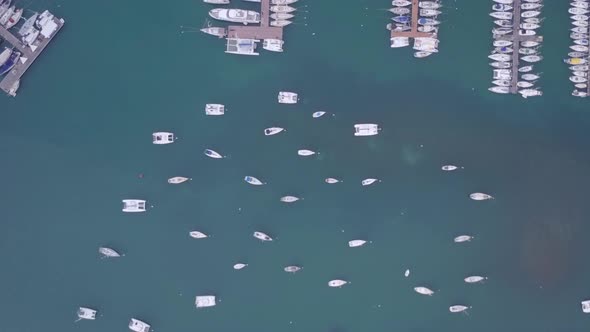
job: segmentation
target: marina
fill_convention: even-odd
[[[410,42],[410,38],[414,38],[414,57],[419,58],[424,58],[438,52],[438,25],[441,22],[436,19],[441,12],[440,9],[441,5],[438,1],[402,0],[395,0],[391,2],[395,7],[388,10],[396,16],[391,19],[395,22],[387,24],[387,29],[391,31],[390,36],[390,48],[399,48],[409,46]]]
[[[30,44],[26,44],[14,35],[7,29],[3,26],[0,26],[0,37],[10,44],[20,52],[20,58],[13,67],[0,82],[0,88],[6,93],[11,96],[15,96],[21,81],[22,76],[41,54],[57,34],[64,24],[65,20],[61,18],[57,18],[47,11],[42,14],[46,14],[45,18],[42,22],[42,26],[38,26],[40,32]]]

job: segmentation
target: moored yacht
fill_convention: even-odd
[[[490,65],[491,66],[495,68],[502,69],[507,69],[511,67],[511,62],[507,62],[497,61],[495,62],[491,62]]]
[[[227,34],[227,29],[223,27],[216,27],[211,26],[204,28],[200,29],[201,32],[211,35],[216,36],[219,38],[222,38],[226,36]]]
[[[6,47],[5,47],[3,51],[0,54],[0,66],[2,66],[10,57],[13,52],[13,50]]]
[[[133,318],[132,318],[129,323],[129,328],[131,331],[138,332],[149,332],[151,327],[150,325],[140,320]]]
[[[432,9],[437,9],[441,7],[441,4],[436,1],[421,1],[418,3],[419,7],[419,8]]]
[[[535,89],[523,89],[518,91],[524,99],[525,98],[536,96],[542,96],[542,91]]]
[[[411,3],[411,1],[405,0],[392,0],[392,5],[395,6],[402,7],[409,6]]]
[[[274,20],[270,22],[270,26],[277,27],[284,27],[291,24],[293,22],[289,20]]]
[[[274,20],[288,20],[294,17],[294,15],[289,13],[274,13],[270,15],[270,19],[271,18]]]
[[[540,76],[536,74],[527,73],[522,75],[521,78],[527,81],[532,81],[536,80],[540,78]]]
[[[298,1],[299,0],[271,0],[271,4],[276,5],[289,5],[294,3]]]
[[[144,212],[146,211],[146,202],[145,200],[133,199],[124,199],[123,201],[122,199],[123,206],[122,211],[131,213]]]
[[[268,235],[262,232],[256,231],[253,234],[254,237],[262,241],[273,241],[273,239]]]
[[[21,57],[21,52],[16,51],[12,51],[8,59],[1,65],[0,66],[0,75],[3,75],[10,71],[17,63],[18,61]]]
[[[21,7],[20,9],[16,9],[12,15],[10,17],[6,23],[5,26],[6,29],[11,29],[15,25],[18,23],[22,16],[23,10]]]
[[[283,52],[283,48],[284,41],[280,39],[264,39],[263,42],[263,49],[274,52]]]
[[[230,4],[230,0],[203,0],[204,3],[220,5]]]
[[[255,11],[244,10],[238,9],[232,9],[216,8],[209,11],[209,15],[213,18],[219,20],[231,22],[242,23],[246,25],[250,23],[260,23],[260,14]]]
[[[389,40],[391,41],[390,47],[393,48],[398,48],[405,47],[409,45],[409,38],[407,37],[393,37]]]
[[[414,290],[418,293],[424,295],[432,296],[434,293],[435,292],[426,287],[419,286],[414,288]]]
[[[270,7],[270,11],[276,13],[290,13],[296,10],[295,8],[287,5],[274,5]]]

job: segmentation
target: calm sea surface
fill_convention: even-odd
[[[411,49],[391,50],[384,27],[389,21],[389,1],[299,1],[296,23],[286,29],[285,54],[262,53],[256,57],[226,55],[224,41],[192,31],[202,26],[211,7],[195,0],[62,1],[20,2],[30,10],[49,9],[67,20],[66,26],[24,78],[17,98],[0,96],[0,185],[0,332],[69,331],[126,331],[131,316],[149,322],[156,331],[284,332],[495,331],[587,331],[590,315],[582,314],[579,303],[590,296],[590,268],[587,255],[590,173],[590,101],[571,97],[568,70],[561,60],[568,52],[569,21],[566,1],[547,1],[543,11],[544,59],[538,66],[544,97],[527,100],[488,93],[492,72],[487,59],[491,45],[490,1],[446,0],[440,33],[440,53],[425,60],[413,59]],[[145,214],[122,214],[120,200],[126,198],[145,198],[155,207]],[[353,123],[378,123],[383,129],[377,137],[353,138]],[[172,130],[180,139],[168,147],[151,145],[151,132]],[[98,320],[73,323],[79,305],[99,309]],[[294,106],[276,104],[279,90],[297,91],[302,101]],[[216,294],[218,307],[196,311],[194,296]],[[204,103],[224,103],[229,111],[222,117],[205,117]],[[108,245],[126,254],[122,259],[101,260],[96,249]],[[495,201],[472,202],[467,195],[475,190],[495,195]],[[462,279],[469,275],[488,275],[486,284],[466,285]],[[285,134],[265,138],[263,129],[274,125],[288,128]],[[469,315],[449,314],[448,305],[472,305]],[[207,159],[202,153],[208,147],[230,156],[222,160]],[[192,182],[176,186],[166,184],[167,177],[191,176]],[[433,297],[418,296],[412,288],[421,285],[437,290]],[[272,243],[260,243],[251,236],[261,230],[276,238]],[[474,234],[474,241],[457,246],[452,239],[459,234]],[[269,183],[256,188],[241,180],[249,174]],[[338,278],[352,282],[342,289],[328,288],[327,281]],[[281,204],[278,199],[287,194],[305,198],[294,205]],[[321,152],[316,157],[300,158],[295,152],[303,147]],[[349,249],[346,243],[353,239],[371,240],[364,248]],[[196,229],[211,235],[210,239],[193,240],[187,234]],[[443,173],[439,166],[451,163],[465,168],[453,173]],[[297,274],[284,273],[282,267],[295,264],[305,268]],[[313,120],[310,114],[318,109],[337,114]],[[362,188],[360,180],[372,176],[383,182]],[[322,180],[327,177],[342,178],[345,182],[328,187]],[[240,261],[249,266],[237,272],[231,266]],[[254,8],[249,4],[235,0],[233,7]]]

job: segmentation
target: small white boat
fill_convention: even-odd
[[[392,0],[392,5],[395,6],[403,7],[407,6],[411,4],[411,1],[405,0]]]
[[[328,282],[329,287],[340,287],[347,284],[348,282],[344,280],[336,279],[334,280],[332,280]]]
[[[498,47],[494,49],[494,52],[497,53],[506,54],[513,53],[513,48],[509,47]]]
[[[418,293],[424,295],[432,296],[434,293],[435,292],[426,287],[418,286],[420,287],[415,287],[414,290]]]
[[[517,87],[522,88],[529,88],[533,86],[533,83],[531,83],[527,81],[518,81],[517,83]]]
[[[580,97],[584,98],[588,96],[588,93],[584,91],[575,90],[572,92],[572,96]]]
[[[290,13],[296,10],[295,8],[287,5],[275,5],[270,7],[270,11],[272,12],[279,13]]]
[[[225,110],[225,106],[222,104],[206,104],[205,112],[207,116],[208,115],[217,116],[224,115]]]
[[[416,51],[418,52],[414,52],[414,57],[417,58],[424,58],[429,56],[433,54],[433,52],[423,51]]]
[[[294,15],[289,13],[274,13],[269,16],[274,20],[288,20],[294,17]]]
[[[477,193],[472,193],[468,196],[473,200],[480,201],[485,200],[489,200],[495,198],[492,196],[484,193],[476,192]]]
[[[585,83],[578,83],[574,85],[576,88],[581,89],[585,89],[589,86]]]
[[[405,47],[409,45],[409,38],[407,37],[392,37],[390,40],[391,44],[390,45],[391,48],[398,48]]]
[[[505,12],[495,11],[490,13],[489,14],[489,15],[497,19],[502,19],[511,20],[513,15],[511,12]]]
[[[283,270],[286,272],[290,273],[294,273],[302,269],[301,267],[293,265],[294,266],[286,266]]]
[[[145,200],[133,199],[124,199],[126,200],[122,200],[123,206],[123,207],[122,211],[131,213],[138,212],[145,212],[146,210],[146,202]]]
[[[539,79],[540,77],[539,75],[527,73],[522,75],[521,78],[528,81],[533,81]]]
[[[502,69],[506,69],[511,68],[511,62],[496,62],[498,61],[490,63],[490,67],[491,66],[495,68]]]
[[[571,49],[578,52],[588,52],[588,46],[581,45],[575,44],[576,45],[571,45],[570,48]]]
[[[575,83],[582,83],[587,82],[587,78],[579,76],[574,76],[576,75],[569,77],[569,80]]]
[[[432,9],[420,9],[419,14],[420,16],[425,17],[429,17],[436,16],[442,13],[440,10]]]
[[[266,184],[264,183],[258,179],[254,177],[250,176],[245,176],[244,180],[248,183],[254,185],[261,185]]]
[[[575,15],[583,15],[589,13],[590,11],[587,9],[575,7],[570,7],[572,8],[568,9],[568,13]]]
[[[280,200],[281,202],[290,203],[295,202],[301,199],[297,198],[299,197],[293,196],[282,196]]]
[[[454,165],[445,165],[440,168],[444,171],[453,171],[457,169],[458,169],[458,167]]]
[[[499,25],[497,26],[509,28],[513,27],[513,25],[512,20],[494,20],[494,24]],[[496,40],[492,43],[495,43],[501,41],[506,41],[508,40]],[[510,44],[512,44],[511,40],[510,42],[509,40]]]
[[[529,18],[538,16],[541,12],[539,11],[523,11],[525,12],[521,12],[521,17],[524,18]]]
[[[221,38],[225,37],[227,34],[227,29],[222,27],[216,27],[211,26],[204,28],[200,29],[201,32]]]
[[[279,39],[264,39],[263,42],[263,49],[274,52],[283,52],[283,48],[284,41]]]
[[[298,100],[298,94],[293,92],[280,91],[278,95],[278,102],[282,104],[296,104]]]
[[[97,311],[96,310],[85,307],[79,307],[79,309],[77,311],[78,320],[77,321],[84,319],[85,320],[95,320],[96,318]]]
[[[521,9],[524,10],[530,10],[539,8],[543,7],[543,5],[539,3],[522,3],[521,5]]]
[[[262,232],[255,231],[253,234],[254,237],[261,240],[262,241],[273,241],[273,239],[268,235]]]
[[[230,4],[230,0],[203,0],[204,3],[220,5]]]
[[[378,134],[380,129],[377,124],[356,124],[354,125],[355,131],[354,136],[371,136],[376,135]]]
[[[579,8],[586,9],[590,6],[589,5],[587,2],[583,1],[575,1],[570,3],[570,5],[573,7]]]
[[[313,113],[312,116],[313,118],[317,118],[321,117],[327,113],[323,111],[317,111]]]
[[[521,23],[520,26],[521,29],[534,30],[540,28],[540,26],[539,24],[531,23]]]
[[[523,47],[535,47],[539,45],[540,45],[540,43],[536,41],[521,41],[520,45]]]
[[[489,91],[500,94],[505,94],[509,93],[509,87],[495,86],[493,87],[488,88]]]
[[[573,71],[588,71],[590,68],[590,66],[588,65],[573,65],[575,66],[570,66],[569,69]]]
[[[149,332],[151,327],[150,325],[140,320],[132,318],[130,321],[128,326],[131,331],[138,332]]]
[[[410,273],[410,271],[411,270],[407,269],[404,274],[405,277],[409,277]]]
[[[276,5],[287,5],[292,4],[298,1],[299,0],[271,0],[271,4]],[[257,1],[258,3],[258,0]]]
[[[121,254],[119,253],[115,250],[111,248],[107,247],[99,247],[99,253],[103,255],[105,257],[110,257],[112,258],[121,257]]]
[[[419,7],[419,8],[432,9],[437,9],[441,7],[442,5],[436,1],[421,1],[418,3]]]
[[[533,17],[531,18],[524,18],[521,20],[525,23],[530,23],[539,24],[541,23],[543,19],[538,17]]]
[[[490,59],[502,62],[507,62],[507,61],[511,60],[511,56],[507,54],[501,54],[497,53],[488,56]]]
[[[372,184],[380,180],[377,179],[375,178],[368,178],[361,181],[362,186],[367,186]]]
[[[178,184],[191,180],[190,178],[179,176],[175,177],[173,177],[168,179],[167,182],[170,184]]]
[[[204,154],[210,158],[219,159],[223,158],[223,156],[217,152],[213,150],[209,149],[205,149]]]
[[[511,11],[513,8],[513,6],[506,4],[495,4],[492,6],[492,10],[497,11]]]
[[[507,4],[509,5],[513,3],[513,0],[492,0],[496,3],[503,4]]]
[[[524,48],[524,47],[519,49],[518,53],[524,55],[533,55],[537,54],[537,49],[533,48]]]
[[[301,149],[299,150],[298,151],[298,155],[303,156],[310,156],[315,154],[315,152],[310,150],[305,149]]]
[[[333,178],[327,178],[326,177],[325,182],[329,184],[334,184],[340,182],[340,180]]]
[[[503,87],[508,87],[512,84],[511,83],[509,80],[494,80],[491,82],[495,85]]]
[[[590,313],[590,300],[586,300],[581,302],[581,305],[583,313]]]
[[[284,27],[289,25],[292,24],[292,21],[288,20],[273,20],[270,22],[270,26],[277,27]]]
[[[349,247],[358,247],[362,246],[368,242],[364,240],[352,240],[348,242]]]
[[[529,55],[521,57],[521,60],[526,62],[533,63],[541,61],[543,58],[542,56],[534,55]]]
[[[412,11],[408,8],[402,7],[394,7],[387,10],[396,15],[406,15],[410,13]]]
[[[487,277],[479,276],[469,276],[464,279],[464,281],[467,283],[477,283],[482,282],[482,281],[487,279]]]
[[[463,312],[468,309],[469,309],[469,307],[462,305],[454,305],[449,307],[449,311],[452,313],[456,313]]]
[[[211,295],[203,295],[201,296],[196,296],[195,303],[196,308],[200,308],[211,307],[216,305],[216,297]]]
[[[266,128],[264,131],[265,136],[268,136],[275,135],[283,131],[285,131],[285,129],[280,127],[269,127],[271,128]]]
[[[175,139],[174,134],[169,132],[156,132],[152,134],[153,142],[153,144],[160,145],[173,143]]]
[[[473,236],[467,235],[461,235],[456,237],[455,236],[454,241],[455,243],[459,243],[471,241],[473,238]]]
[[[191,231],[189,234],[192,238],[199,239],[207,238],[209,236],[199,231]]]
[[[519,30],[518,34],[521,36],[532,36],[536,35],[536,32],[533,30]]]
[[[254,11],[238,9],[230,9],[216,8],[209,11],[209,15],[213,18],[219,20],[231,22],[242,23],[246,25],[250,23],[260,23],[260,13]]]
[[[590,16],[586,15],[578,14],[580,15],[574,15],[569,17],[574,21],[588,21],[590,18]]]
[[[501,47],[512,46],[513,42],[508,40],[496,40],[493,42],[493,46],[497,47]]]
[[[512,70],[504,69],[494,69],[493,72],[493,78],[496,79],[506,79],[510,80],[512,78],[511,71]]]
[[[234,265],[233,264],[233,268],[236,270],[240,270],[246,267],[248,265],[243,263],[238,263]]]

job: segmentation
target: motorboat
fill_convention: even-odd
[[[278,134],[279,133],[285,131],[285,129],[280,127],[269,127],[271,128],[266,128],[264,131],[265,136],[269,136]]]
[[[569,80],[575,83],[582,83],[587,82],[587,78],[586,77],[576,76],[574,75],[569,77]]]
[[[23,10],[21,7],[20,9],[16,9],[14,12],[10,17],[6,23],[5,26],[6,29],[10,29],[16,25],[20,20],[22,16]]]
[[[230,0],[203,0],[204,3],[220,5],[230,4]]]
[[[380,129],[377,124],[355,124],[354,127],[355,131],[354,136],[371,136],[376,135],[378,134]]]
[[[512,83],[508,80],[493,80],[492,83],[497,86],[509,87],[511,84]]]
[[[530,10],[537,9],[543,7],[543,5],[539,3],[522,3],[521,5],[521,9],[524,10]]]
[[[289,13],[274,13],[270,15],[270,19],[271,18],[274,20],[288,20],[294,17],[294,15]]]
[[[368,178],[361,181],[362,186],[367,186],[372,184],[380,180],[373,178]]]
[[[138,212],[145,212],[146,210],[146,202],[145,200],[133,199],[124,199],[123,201],[122,199],[123,206],[122,211],[125,212],[133,213]]]
[[[505,27],[509,28],[513,27],[513,22],[510,20],[494,20],[493,23],[501,27]],[[497,40],[500,41],[506,41],[504,40]],[[496,42],[498,41],[494,41],[494,43]],[[511,40],[510,43],[511,44],[512,44]]]
[[[313,113],[312,116],[313,118],[317,118],[321,117],[327,113],[323,111],[317,111]]]
[[[348,242],[349,247],[359,247],[364,245],[368,242],[364,240],[352,240]]]
[[[568,59],[564,59],[564,61],[566,64],[577,65],[585,64],[587,63],[587,59],[581,58],[566,58]]]
[[[513,32],[512,28],[507,28],[501,27],[499,28],[493,28],[492,31],[493,34],[498,36],[510,34]]]
[[[462,305],[454,305],[449,307],[449,311],[452,313],[456,313],[463,312],[470,308],[471,307],[469,307]]]
[[[533,63],[537,62],[543,59],[543,57],[538,55],[529,55],[521,57],[521,60],[526,62]]]
[[[469,276],[463,279],[467,283],[477,283],[482,282],[482,281],[487,279],[487,277],[479,276]]]
[[[533,55],[537,54],[537,49],[533,48],[520,48],[519,50],[519,54],[526,55]]]
[[[5,25],[13,14],[14,14],[15,10],[15,6],[13,5],[6,10],[3,15],[0,16],[0,25]]]
[[[96,310],[85,307],[79,307],[78,311],[77,309],[77,314],[78,318],[77,321],[82,320],[95,320],[96,318],[97,311]]]
[[[315,154],[315,152],[310,150],[305,149],[301,149],[299,150],[298,151],[298,155],[301,156],[310,156]]]
[[[588,34],[572,32],[570,35],[570,38],[575,40],[580,39],[588,39],[589,37],[589,35]]]
[[[576,83],[574,86],[579,89],[587,89],[588,85],[587,83]]]
[[[461,235],[454,238],[454,242],[457,243],[467,242],[471,241],[474,237],[469,235]]]
[[[344,280],[336,279],[334,280],[332,280],[328,282],[329,287],[341,287],[347,284],[348,282]]]
[[[190,178],[179,176],[170,178],[167,180],[169,184],[180,184],[185,182],[191,180]]]
[[[503,4],[507,4],[509,5],[513,3],[513,0],[492,0],[496,3]]]
[[[588,73],[584,71],[573,71],[572,74],[576,76],[587,77],[588,75]]]
[[[8,59],[0,66],[0,75],[3,75],[10,71],[16,64],[20,58],[21,57],[21,53],[17,51],[13,51],[10,55]]]
[[[590,12],[590,10],[582,8],[576,7],[572,7],[568,9],[568,13],[575,15],[582,15],[586,14]]]
[[[216,297],[212,295],[202,295],[200,296],[196,296],[195,300],[195,304],[196,308],[200,308],[211,307],[216,305]]]
[[[514,15],[510,12],[505,12],[493,11],[495,12],[491,12],[489,15],[497,19],[500,19],[511,20],[513,16]]]
[[[298,100],[298,94],[293,92],[280,91],[278,95],[278,102],[284,104],[296,104]]]
[[[458,167],[454,165],[445,165],[440,168],[444,171],[453,171],[458,169]]]
[[[404,273],[405,278],[406,277],[409,277],[410,273],[410,271],[411,270],[407,269],[406,270]]]
[[[494,5],[493,3],[492,10],[495,11],[511,11],[513,8],[514,7],[508,4],[503,4],[495,3]]]
[[[442,13],[440,10],[432,9],[420,9],[419,14],[420,16],[425,17],[431,17],[436,16]]]
[[[493,46],[495,47],[499,47],[512,46],[513,44],[513,42],[509,40],[496,40],[493,42]]]
[[[401,7],[395,7],[393,8],[389,8],[391,9],[387,10],[396,15],[406,15],[410,13],[410,9],[409,8]]]
[[[575,27],[570,29],[570,31],[580,33],[586,33],[586,35],[589,31],[588,27],[575,26]]]
[[[222,104],[206,104],[205,111],[206,115],[218,116],[223,115],[224,115],[225,111],[225,106]]]
[[[505,94],[509,93],[509,87],[493,86],[495,87],[492,87],[488,88],[489,91],[500,94]]]
[[[294,3],[298,1],[299,0],[271,0],[271,4],[274,5],[289,5]]]
[[[584,1],[575,1],[570,3],[570,5],[573,7],[585,9],[588,9],[589,5],[589,3]]]
[[[518,81],[517,83],[517,87],[522,88],[529,88],[533,87],[533,83],[526,81]]]
[[[511,62],[494,62],[490,63],[490,66],[495,67],[493,68],[504,69],[511,68]]]
[[[197,239],[201,239],[209,237],[206,234],[199,231],[192,231],[190,232],[189,233],[190,237]]]
[[[298,266],[293,265],[291,266],[286,266],[283,270],[286,272],[290,273],[294,273],[302,269],[302,268]]]
[[[581,97],[583,98],[588,96],[588,93],[584,91],[575,90],[572,92],[572,96]]]
[[[225,37],[227,34],[227,29],[222,27],[216,27],[211,26],[204,28],[200,29],[201,32],[221,38]]]
[[[539,79],[540,77],[539,75],[535,74],[526,73],[521,76],[521,78],[527,81],[533,81]]]
[[[579,27],[588,27],[588,24],[590,24],[586,21],[574,21],[573,20],[572,25]]]
[[[434,293],[435,292],[426,287],[418,286],[420,287],[415,287],[414,290],[418,293],[424,295],[432,296]]]
[[[154,132],[152,135],[153,140],[153,144],[160,145],[173,143],[175,140],[174,134],[170,132]]]
[[[570,50],[571,49],[578,52],[588,52],[588,46],[580,45],[577,44],[570,46]]]
[[[262,232],[255,231],[253,234],[254,237],[262,241],[273,241],[273,239],[268,235]]]
[[[536,31],[534,30],[519,30],[518,34],[521,36],[532,36],[536,35]]]
[[[529,72],[533,70],[533,65],[526,65],[528,66],[523,66],[518,69],[519,72],[524,73]]]
[[[570,66],[569,69],[573,71],[588,71],[590,68],[590,66],[588,65],[577,65],[573,66]]]
[[[250,23],[260,23],[260,13],[253,11],[237,9],[232,9],[216,8],[209,11],[209,15],[213,18],[219,20],[231,22],[242,23],[246,25]]]
[[[418,3],[419,7],[419,8],[430,9],[437,9],[441,7],[442,5],[436,1],[421,1]]]
[[[527,23],[540,24],[544,19],[537,17],[533,17],[529,18],[523,18],[521,21],[525,23]]]
[[[236,270],[240,270],[246,267],[249,264],[240,263],[236,263],[238,264],[234,264],[233,267]]]
[[[0,54],[0,66],[2,66],[10,57],[13,52],[13,50],[6,47],[5,47],[3,51]]]
[[[532,30],[534,30],[540,28],[540,26],[539,24],[531,23],[521,23],[520,26],[521,29]]]
[[[411,20],[410,16],[400,15],[402,16],[396,16],[391,18],[394,22],[401,23],[409,23]]]
[[[399,48],[408,46],[410,42],[409,39],[409,37],[393,37],[389,40],[391,41],[390,47],[393,48]]]
[[[521,41],[520,45],[523,47],[535,47],[540,45],[540,43],[536,41]]]
[[[296,8],[286,5],[275,5],[270,7],[270,11],[272,12],[279,13],[290,13],[296,10]]]
[[[507,54],[492,54],[487,57],[493,60],[504,62],[511,60],[511,56]]]
[[[263,42],[263,49],[274,52],[283,52],[283,47],[284,41],[280,39],[264,39]]]
[[[393,6],[403,7],[407,6],[411,4],[411,1],[405,0],[393,0],[392,3]]]
[[[529,18],[538,16],[541,12],[539,11],[523,11],[525,12],[521,12],[521,17],[524,18]]]
[[[291,24],[293,22],[289,20],[274,20],[270,22],[270,25],[276,27],[283,27]]]
[[[494,49],[494,52],[498,53],[505,54],[513,53],[513,48],[509,47],[499,47]]]
[[[121,257],[121,254],[119,253],[115,250],[111,248],[107,247],[99,247],[98,251],[103,257],[107,257],[112,258]]]
[[[138,332],[149,332],[151,327],[150,325],[140,320],[133,318],[132,318],[129,323],[129,328],[131,331]]]
[[[280,198],[281,203],[282,202],[289,203],[295,202],[301,199],[295,196],[284,196]]]
[[[581,302],[581,305],[583,313],[590,313],[590,300],[586,300]]]
[[[429,56],[433,54],[433,52],[423,51],[416,51],[418,52],[414,52],[414,57],[419,58],[424,58]]]
[[[577,39],[573,40],[574,44],[579,45],[587,46],[589,45],[589,41],[586,37],[586,39]]]
[[[248,183],[254,185],[261,185],[266,184],[264,183],[258,179],[254,177],[250,176],[245,176],[244,180]]]
[[[436,25],[440,24],[440,21],[430,18],[419,18],[418,20],[418,24],[423,25]]]
[[[223,156],[217,152],[213,150],[209,149],[205,149],[204,154],[210,158],[219,159],[223,158]]]
[[[483,193],[477,192],[476,193],[472,193],[468,196],[473,200],[480,201],[484,200],[488,200],[493,199],[493,196]]]
[[[326,177],[325,182],[329,184],[334,184],[342,181],[339,180],[334,178],[327,178]]]
[[[586,15],[578,14],[580,15],[574,15],[569,17],[574,21],[588,21],[590,18],[590,16]]]

